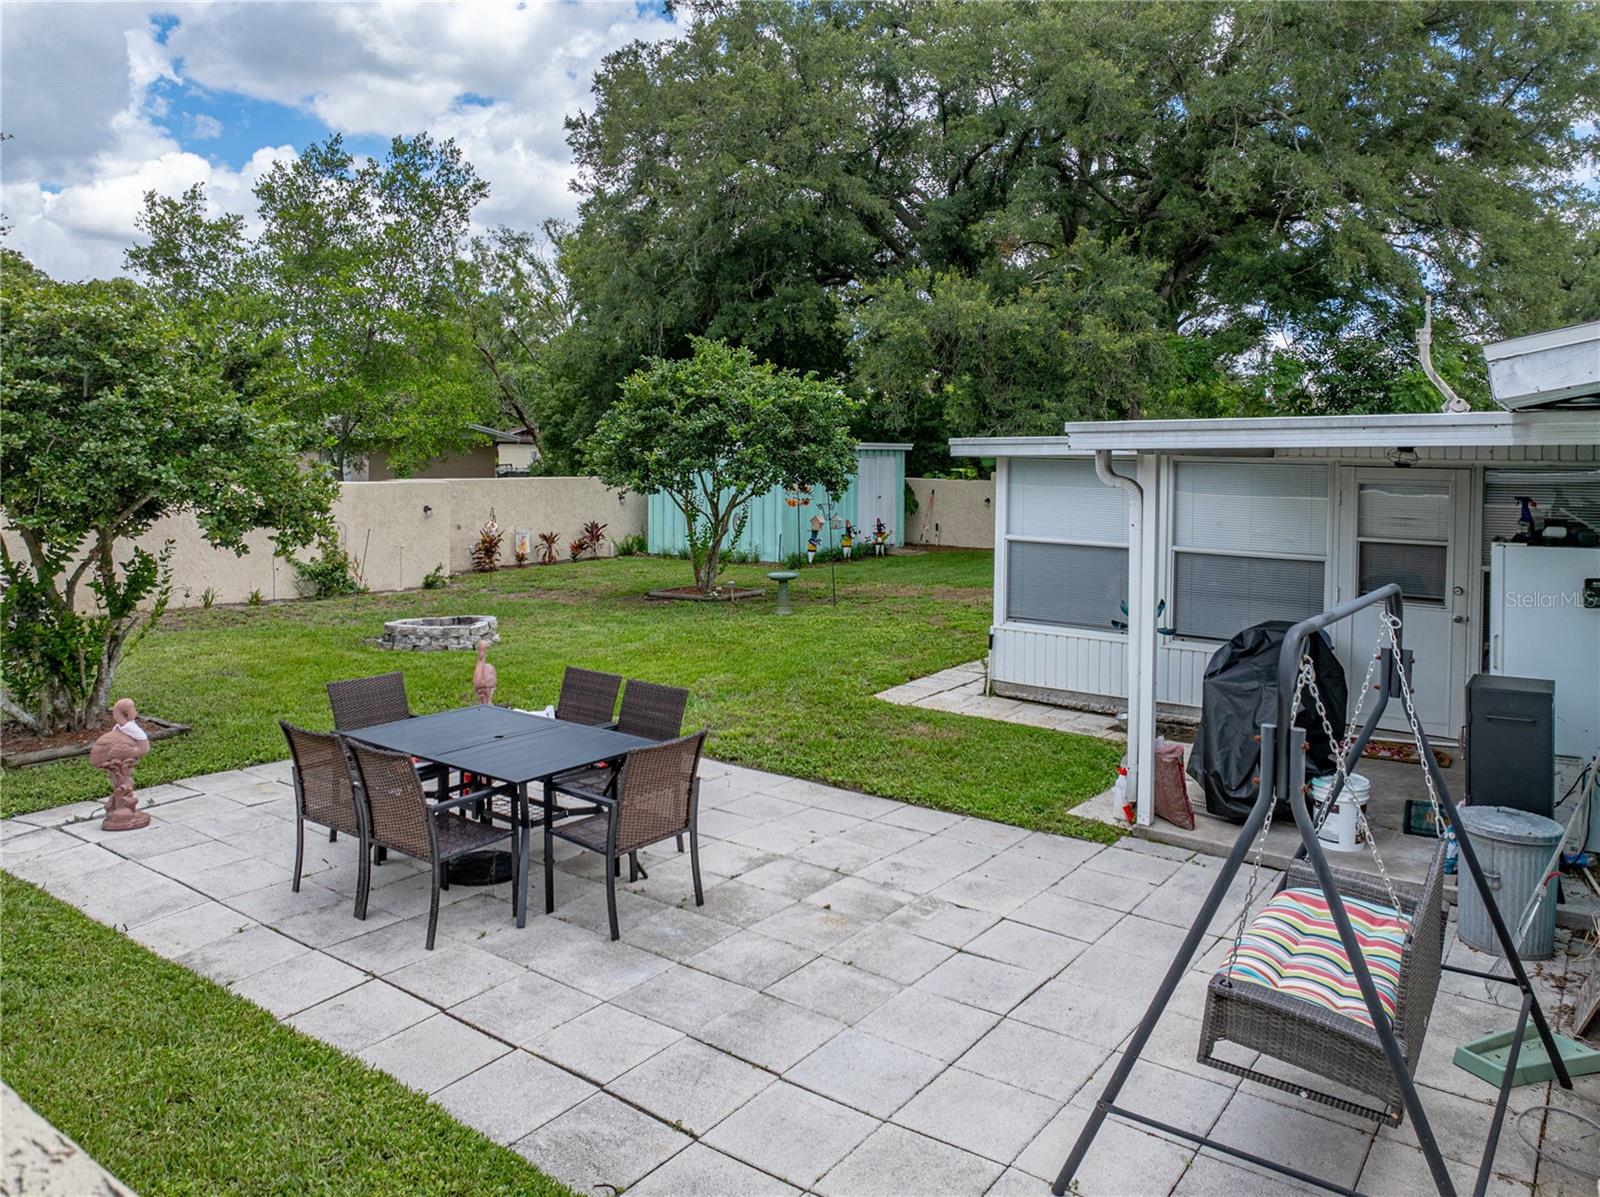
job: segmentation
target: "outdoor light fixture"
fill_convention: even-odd
[[[430,515],[433,510],[431,506],[432,505],[424,504],[422,509],[424,516]]]
[[[1386,456],[1391,463],[1398,468],[1409,468],[1420,460],[1419,454],[1412,447],[1398,447],[1387,451]]]

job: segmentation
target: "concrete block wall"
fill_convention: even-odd
[[[364,581],[373,592],[419,588],[425,575],[442,563],[452,575],[472,570],[470,554],[480,528],[493,510],[504,535],[501,563],[513,562],[514,529],[559,532],[564,560],[567,545],[591,519],[607,525],[603,556],[614,551],[614,541],[644,531],[645,503],[643,496],[611,490],[591,477],[532,477],[344,482],[332,513],[340,542],[363,566]],[[198,606],[207,587],[215,590],[217,603],[243,603],[256,588],[267,600],[298,597],[293,564],[274,557],[269,535],[261,530],[247,537],[248,553],[242,556],[213,548],[204,540],[192,515],[184,514],[160,520],[140,542],[154,552],[169,538],[173,543],[173,607]]]
[[[994,485],[993,480],[907,478],[917,502],[917,510],[907,515],[906,543],[952,547],[994,548]]]

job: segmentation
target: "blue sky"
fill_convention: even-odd
[[[174,194],[197,182],[205,185],[214,210],[253,214],[252,185],[273,163],[336,131],[356,153],[381,153],[391,136],[424,131],[456,138],[492,190],[479,212],[480,223],[533,228],[549,217],[570,217],[576,209],[562,119],[590,103],[590,82],[604,55],[632,40],[672,37],[678,28],[658,2],[522,3],[508,1],[467,4],[93,4],[7,3],[0,31],[0,99],[8,141],[0,165],[0,204],[13,228],[6,241],[59,278],[118,274],[144,191]]]

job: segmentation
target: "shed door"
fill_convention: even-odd
[[[897,504],[895,490],[897,472],[895,459],[891,456],[862,456],[858,460],[857,505],[857,522],[864,535],[874,531],[875,520],[881,519],[886,528],[894,529]]]
[[[1401,585],[1404,608],[1403,643],[1414,653],[1413,688],[1418,718],[1430,736],[1456,737],[1464,717],[1464,686],[1471,669],[1468,646],[1472,615],[1468,587],[1470,471],[1457,469],[1356,469],[1345,471],[1341,526],[1340,602],[1394,581]],[[1369,609],[1350,620],[1341,646],[1353,705],[1380,629],[1376,612]],[[1397,732],[1407,727],[1402,701],[1392,698],[1380,727]]]

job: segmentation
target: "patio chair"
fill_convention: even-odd
[[[296,844],[292,892],[299,892],[302,877],[305,825],[307,821],[328,828],[331,843],[341,830],[357,837],[360,842],[357,891],[354,910],[355,917],[364,918],[370,875],[364,810],[357,800],[345,754],[335,734],[308,731],[280,719],[280,725],[287,739],[292,759],[292,779],[296,802]]]
[[[432,886],[426,948],[434,949],[441,887],[448,887],[447,866],[451,860],[514,837],[514,829],[465,818],[455,812],[472,808],[495,792],[486,788],[434,803],[428,801],[409,756],[368,747],[345,737],[339,737],[352,760],[354,777],[365,799],[368,833],[375,846],[403,853],[431,866]],[[513,846],[513,896],[516,891],[517,855]]]
[[[403,674],[397,670],[388,673],[369,677],[330,682],[327,688],[336,732],[348,732],[412,717]],[[436,797],[443,798],[449,789],[449,768],[441,765],[429,763],[416,765],[419,778],[438,783]]]
[[[621,676],[570,666],[565,670],[556,708],[556,717],[562,720],[596,726],[609,725],[612,721],[618,691],[622,683]]]
[[[698,771],[705,733],[701,732],[630,753],[620,768],[611,794],[593,798],[600,813],[558,824],[548,823],[544,827],[546,913],[554,912],[553,839],[557,837],[605,856],[607,904],[611,940],[619,939],[615,890],[621,855],[633,857],[644,847],[687,833],[696,906],[704,902],[699,866],[697,820],[699,786]]]
[[[664,742],[680,736],[689,695],[688,689],[631,679],[626,683],[615,725],[616,730],[645,739]],[[602,762],[557,776],[551,787],[557,792],[587,801],[608,793],[617,773],[616,767]],[[683,852],[682,835],[677,837],[677,850]]]

